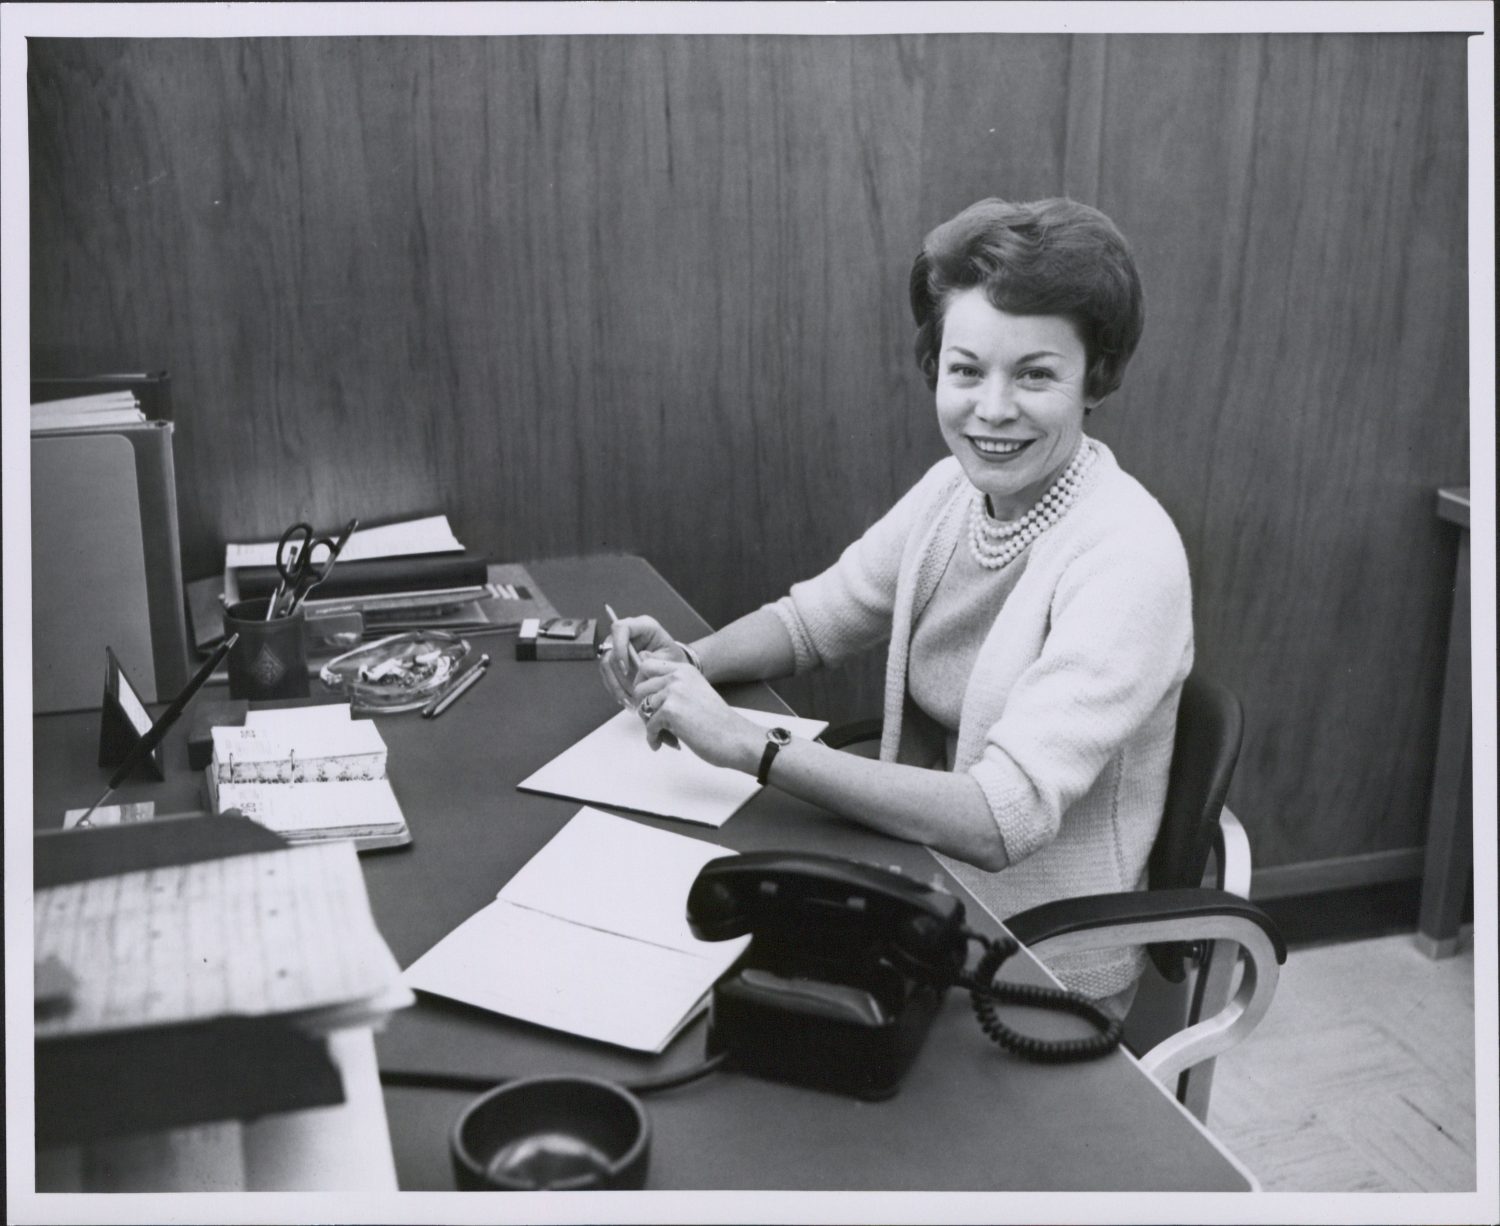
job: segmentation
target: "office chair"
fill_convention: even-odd
[[[1183,684],[1162,823],[1148,861],[1148,889],[1059,900],[1004,919],[1008,931],[1040,957],[1077,950],[1146,945],[1151,958],[1126,1021],[1125,1041],[1145,1070],[1167,1086],[1200,1121],[1206,1120],[1215,1058],[1248,1036],[1269,1008],[1286,950],[1272,919],[1249,901],[1250,848],[1243,828],[1224,803],[1239,751],[1243,724],[1241,704],[1231,691],[1193,672]],[[824,743],[840,749],[880,738],[880,720],[844,724],[823,734]],[[1214,886],[1203,886],[1210,857],[1214,860]]]

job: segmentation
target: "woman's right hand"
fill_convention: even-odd
[[[622,707],[634,710],[637,704],[633,693],[636,679],[630,656],[632,647],[638,656],[649,654],[677,662],[686,662],[686,656],[671,635],[651,616],[623,617],[612,624],[609,637],[600,648],[599,666],[606,688]]]

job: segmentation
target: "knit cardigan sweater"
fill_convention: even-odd
[[[996,616],[975,661],[964,695],[952,770],[968,772],[983,789],[1004,844],[1008,867],[993,873],[940,855],[939,859],[998,918],[1059,898],[1141,888],[1164,802],[1181,686],[1193,663],[1191,599],[1186,555],[1173,523],[1158,502],[1096,441],[1100,453],[1073,507],[1014,563],[1025,570]],[[839,663],[888,641],[881,759],[925,766],[939,764],[930,747],[908,731],[908,651],[913,629],[956,548],[967,548],[968,513],[975,491],[955,458],[941,460],[823,574],[794,586],[773,608],[791,635],[798,672]],[[1142,950],[1058,955],[1050,965],[1065,983],[1097,999],[1127,989],[1141,971]]]

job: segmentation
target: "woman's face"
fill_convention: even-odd
[[[1081,441],[1084,413],[1094,402],[1085,398],[1086,351],[1074,323],[1064,316],[1011,314],[992,307],[980,287],[972,287],[953,295],[947,305],[938,360],[936,407],[942,435],[972,483],[989,497],[991,513],[1008,520],[1026,512],[1069,463]]]

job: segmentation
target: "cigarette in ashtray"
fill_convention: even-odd
[[[441,664],[443,657],[442,648],[432,648],[409,658],[392,658],[376,664],[362,667],[359,674],[362,681],[369,683],[393,679],[410,684],[417,680],[416,673],[420,670],[430,671]]]

